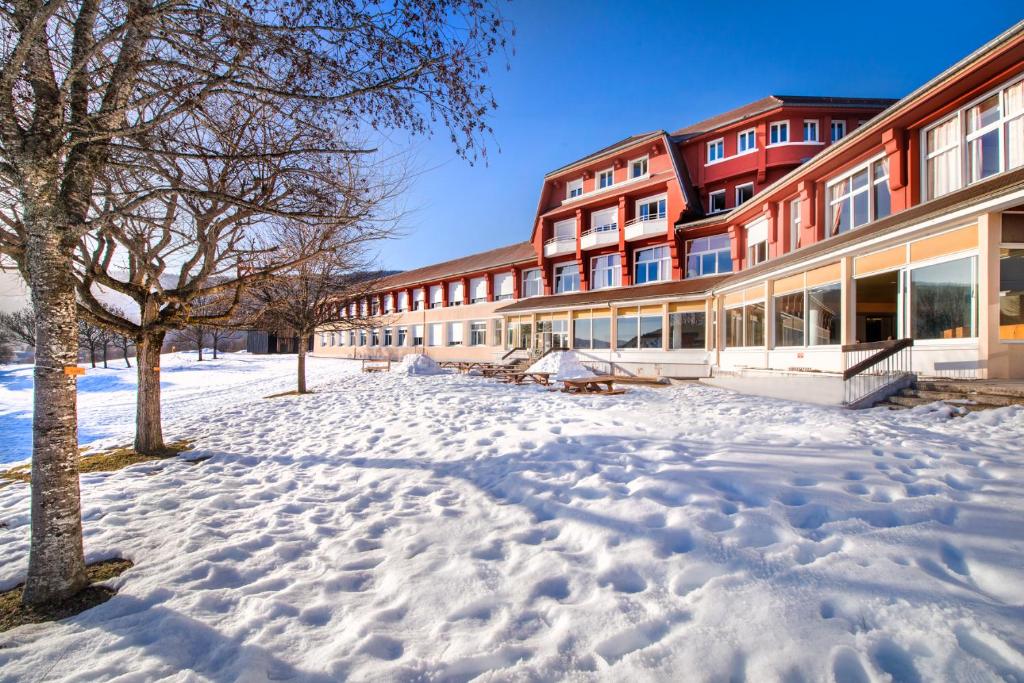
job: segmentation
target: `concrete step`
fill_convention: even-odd
[[[1003,396],[1019,398],[1024,403],[1024,383],[1012,382],[991,382],[980,380],[973,381],[969,380],[922,379],[917,381],[916,385],[918,389],[929,391],[952,392],[966,394],[980,394],[996,396]]]
[[[896,409],[910,408],[929,404],[941,399],[912,395],[908,396],[902,395],[896,395],[890,397],[879,405],[886,405],[891,408]],[[1002,406],[987,403],[971,402],[960,399],[958,400],[944,400],[947,404],[967,412],[973,412],[1001,407]]]
[[[940,400],[952,403],[969,402],[997,406],[1019,405],[1024,404],[1024,398],[1013,396],[983,393],[968,393],[943,390],[930,390],[919,388],[915,389],[903,389],[900,394],[906,397],[914,396],[936,401]]]

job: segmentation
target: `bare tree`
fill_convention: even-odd
[[[108,332],[103,328],[98,325],[93,324],[85,320],[79,320],[77,324],[78,332],[79,347],[85,349],[88,354],[88,358],[92,368],[96,368],[97,351],[101,351],[106,346]]]
[[[23,599],[29,605],[68,597],[86,585],[77,470],[76,378],[64,369],[75,364],[78,355],[75,269],[71,256],[83,238],[94,230],[94,193],[113,168],[133,167],[149,153],[181,159],[193,153],[172,144],[180,126],[218,97],[235,96],[272,103],[302,102],[309,106],[308,124],[347,130],[360,126],[426,133],[436,121],[448,128],[458,151],[472,157],[486,128],[485,115],[493,104],[488,90],[480,85],[488,56],[504,44],[505,24],[491,5],[479,0],[417,0],[388,4],[302,0],[264,4],[255,12],[248,3],[235,0],[207,3],[155,3],[148,0],[9,0],[0,15],[0,169],[8,194],[0,220],[0,251],[14,259],[30,287],[37,325],[30,559]],[[152,367],[155,337],[139,338],[140,366]],[[143,317],[156,315],[146,300]],[[159,188],[165,198],[174,186]],[[120,186],[126,195],[138,190]]]
[[[10,343],[19,343],[35,348],[35,319],[33,311],[29,308],[13,312],[0,312],[0,337]]]
[[[221,326],[212,326],[209,331],[214,360],[218,358],[218,352],[222,352],[226,350],[224,346],[239,339],[240,333],[237,329]]]
[[[133,340],[127,335],[120,333],[115,333],[113,342],[116,347],[121,350],[123,359],[127,368],[132,368],[129,358],[129,353],[134,344]]]

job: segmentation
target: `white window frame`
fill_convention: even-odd
[[[464,345],[464,323],[461,321],[450,321],[446,324],[445,333],[445,346],[460,346]]]
[[[790,143],[789,126],[789,120],[772,121],[769,125],[769,132],[767,146],[769,147],[785,145]],[[784,129],[786,140],[779,139],[777,142],[772,142],[772,137],[781,138],[781,135],[773,135],[777,129],[780,131]]]
[[[960,122],[959,132],[961,137],[961,188],[1007,172],[1008,168],[1007,148],[1008,142],[1006,133],[1009,122],[1024,117],[1024,111],[1020,111],[1011,116],[1007,114],[1006,91],[1024,81],[1024,76],[1019,75],[978,97],[957,111]],[[985,178],[972,179],[969,158],[970,143],[994,130],[999,130],[999,170]],[[971,133],[967,133],[967,119],[966,115],[968,111],[993,95],[997,95],[999,100],[999,119]]]
[[[487,302],[487,287],[489,275],[485,275],[472,278],[468,280],[469,290],[469,300],[470,304]],[[482,296],[476,296],[481,293],[479,289],[482,284]]]
[[[591,212],[590,217],[591,231],[601,232],[614,231],[618,230],[618,206],[601,208]],[[610,221],[599,222],[599,217],[606,215],[615,217]]]
[[[432,285],[429,289],[429,296],[428,307],[431,309],[444,307],[444,284],[439,285]],[[435,288],[439,295],[435,301],[434,295]]]
[[[756,151],[757,147],[756,136],[756,128],[750,128],[737,133],[737,156],[750,153]],[[749,135],[750,137],[751,143],[749,147],[743,148],[743,142]]]
[[[852,225],[852,209],[851,213],[851,225],[848,231],[852,231],[878,220],[874,194],[874,185],[885,182],[888,187],[889,175],[888,168],[885,177],[880,180],[874,178],[872,168],[874,164],[886,158],[886,154],[883,152],[860,164],[845,171],[841,174],[826,182],[824,198],[825,210],[825,219],[824,224],[825,240],[845,233],[833,234],[831,224],[833,214],[831,194],[832,187],[847,179],[851,179],[864,170],[867,174],[868,181],[865,189],[852,190],[852,183],[849,191],[842,196],[842,201],[862,192],[868,192],[868,210],[869,218],[867,222],[859,225]],[[891,189],[890,191],[890,204],[891,202]]]
[[[527,298],[535,296],[543,296],[543,280],[540,268],[535,268],[522,271],[522,289],[521,293],[523,298]],[[537,285],[537,294],[532,294],[528,293],[528,283],[533,285],[534,281]],[[537,277],[533,278],[534,274]]]
[[[820,143],[820,124],[818,119],[805,119],[803,122],[803,127],[804,143]],[[808,125],[813,125],[814,137],[812,138],[807,138],[807,133]]]
[[[965,143],[962,126],[962,118],[958,112],[941,119],[923,129],[921,135],[921,146],[922,162],[921,166],[922,184],[922,196],[927,201],[957,190],[963,187],[965,159],[964,148]],[[949,190],[941,195],[932,196],[931,188],[928,181],[928,163],[933,159],[955,149],[958,162],[955,166],[956,172],[956,178],[951,184]],[[955,142],[929,153],[927,146],[928,133],[935,129],[955,121],[956,123],[956,131]]]
[[[647,177],[649,174],[649,155],[645,155],[629,161],[629,180]],[[643,163],[643,173],[636,175],[634,173],[634,165],[639,163]]]
[[[724,142],[724,138],[719,138],[706,143],[706,165],[710,165],[721,162],[725,159]],[[713,158],[712,151],[716,149],[720,150],[719,154]]]
[[[846,137],[846,120],[832,120],[830,123],[830,142],[834,143],[839,141]],[[840,132],[839,137],[836,137],[835,132],[837,126]]]
[[[646,284],[669,281],[672,279],[672,262],[670,245],[666,242],[665,244],[653,245],[642,248],[635,251],[633,261],[633,271],[634,279],[633,284]],[[655,279],[649,279],[642,283],[637,283],[635,278],[640,262],[640,256],[644,253],[660,249],[665,249],[664,256],[644,263],[658,263],[658,277]]]
[[[708,193],[708,210],[709,214],[714,214],[723,212],[727,210],[726,205],[726,188]],[[721,195],[722,199],[722,208],[718,210],[713,209],[713,204],[712,197],[716,195]]]
[[[591,257],[590,264],[590,281],[591,289],[607,289],[621,286],[621,256],[617,253],[611,253]],[[599,259],[609,259],[614,257],[616,264],[605,266],[601,268],[601,273],[611,273],[613,276],[613,283],[608,285],[595,286],[598,281],[596,274],[598,272],[596,264]],[[603,283],[604,278],[600,279]]]
[[[718,254],[723,251],[729,253],[731,263],[732,257],[731,251],[732,245],[727,233],[719,233],[719,234],[687,240],[685,254],[683,264],[684,277],[694,278],[710,276],[727,272],[735,272],[732,270],[719,272],[718,267],[719,261]],[[698,254],[704,254],[715,253],[715,268],[714,272],[707,273],[703,272],[703,267],[698,275],[689,276],[689,262],[690,256],[695,253]],[[708,246],[710,246],[712,237],[718,237],[723,234],[727,235],[726,243],[724,247],[693,252],[693,243],[698,241],[707,240]],[[703,265],[703,260],[698,261]]]
[[[607,189],[615,185],[614,172],[614,167],[610,167],[601,171],[600,171],[595,174],[595,191]],[[602,186],[601,184],[601,179],[605,174],[609,175],[611,180],[610,184]]]
[[[487,321],[474,320],[469,322],[469,346],[487,346]],[[480,331],[478,326],[483,326],[483,333],[482,340],[479,344],[474,341],[474,334]]]
[[[739,207],[741,204],[739,197],[740,188],[744,188],[749,187],[751,191],[751,199],[754,195],[754,184],[755,183],[751,182],[736,185],[734,192],[734,199],[735,201],[734,206]]]
[[[573,180],[567,181],[566,186],[566,199],[572,199],[583,195],[583,178],[578,178]]]
[[[492,284],[495,301],[510,300],[515,298],[515,274],[511,272],[506,272],[502,273],[496,273]],[[506,292],[502,292],[502,287],[507,282],[509,283]]]
[[[578,261],[573,260],[559,263],[553,265],[554,281],[554,294],[565,293],[578,292],[580,287],[580,274]],[[560,291],[559,287],[560,283],[564,276],[559,273],[559,269],[571,266],[577,267],[575,275],[576,281],[576,288],[569,290]]]
[[[798,248],[800,243],[801,223],[801,198],[796,198],[789,201],[789,223],[790,239],[789,252]]]
[[[663,193],[636,200],[634,207],[636,220],[640,220],[640,210],[643,205],[654,203],[659,203],[659,209],[655,214],[647,216],[646,220],[655,220],[667,217],[667,194]],[[660,207],[664,205],[664,210]]]

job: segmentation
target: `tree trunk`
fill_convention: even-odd
[[[69,255],[74,245],[61,242],[60,235],[62,229],[53,216],[40,213],[54,212],[53,201],[26,202],[25,221],[29,232],[26,254],[36,325],[33,431],[31,471],[31,521],[29,567],[22,598],[24,604],[37,604],[69,598],[88,584],[85,568],[79,491],[76,395],[75,375],[65,373],[64,367],[77,367],[78,343],[75,294]]]
[[[95,346],[91,343],[89,348],[91,368],[96,369],[96,361]]]
[[[199,333],[198,338],[197,346],[198,354],[198,361],[203,361],[203,337],[202,333]]]
[[[162,433],[160,395],[160,374],[161,350],[165,335],[164,331],[145,332],[136,340],[138,381],[135,450],[144,454],[160,454],[165,448]]]
[[[213,359],[216,360],[218,356],[218,340],[216,334],[212,338],[213,355]]]
[[[104,345],[102,352],[103,365],[104,369],[108,369],[108,349],[107,345]]]
[[[126,364],[126,367],[131,368],[131,366],[128,355],[128,348],[126,344],[122,349],[123,353],[123,358]]]
[[[298,353],[297,376],[297,390],[299,394],[303,394],[307,392],[306,385],[306,375],[305,371],[306,361],[306,338],[302,335],[298,335]]]

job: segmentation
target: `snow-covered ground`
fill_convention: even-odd
[[[263,400],[259,396],[289,389],[293,359],[233,356],[219,370],[183,363],[180,382],[167,389],[167,436],[196,438],[200,465],[174,460],[81,477],[88,559],[123,555],[137,564],[116,581],[120,593],[107,603],[63,623],[31,626],[0,634],[0,680],[389,680],[838,681],[1024,681],[1024,410],[1009,408],[952,419],[947,409],[852,412],[742,396],[703,386],[632,390],[621,397],[573,396],[457,375],[359,374],[357,362],[315,359],[310,368],[317,394]],[[25,570],[29,519],[27,487],[0,488],[0,589],[19,581]],[[86,429],[114,443],[130,440],[130,385],[83,392],[81,411]]]

